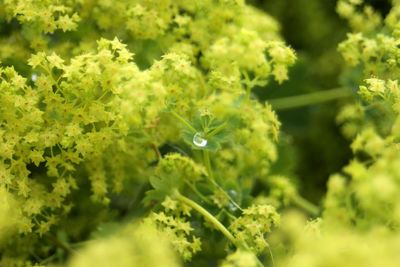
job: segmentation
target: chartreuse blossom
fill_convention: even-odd
[[[347,64],[341,78],[343,88],[333,91],[341,96],[355,95],[356,103],[347,103],[336,119],[351,144],[353,158],[341,171],[330,177],[321,209],[304,199],[290,177],[282,176],[279,170],[272,173],[271,166],[279,158],[277,145],[281,125],[273,109],[275,103],[261,102],[253,91],[272,83],[283,84],[296,58],[295,52],[281,40],[277,21],[241,0],[123,0],[119,1],[41,0],[0,0],[0,266],[11,267],[40,266],[163,266],[167,267],[217,265],[224,267],[287,266],[291,267],[398,266],[400,211],[400,93],[398,83],[399,73],[400,1],[393,0],[391,10],[384,16],[362,0],[338,0],[337,7],[338,14],[348,21],[352,31],[337,48]],[[332,95],[317,94],[307,99],[298,96],[294,107],[332,99]],[[282,108],[288,108],[287,100],[280,102]]]
[[[0,206],[0,266],[25,266],[69,263],[72,267],[93,264],[103,266],[179,266],[178,257],[188,262],[205,249],[210,252],[216,244],[207,237],[214,234],[227,251],[218,255],[219,262],[229,254],[225,263],[240,262],[242,257],[261,267],[267,244],[266,237],[279,220],[278,212],[270,205],[254,205],[251,191],[256,179],[268,180],[271,163],[277,159],[276,145],[280,124],[270,105],[257,100],[252,90],[273,80],[281,83],[288,79],[288,68],[295,63],[296,55],[280,38],[278,24],[273,18],[240,0],[214,1],[209,0],[193,1],[152,0],[114,1],[42,1],[3,0],[0,5],[0,187],[2,202]],[[140,216],[151,228],[132,226],[105,236],[95,237],[96,231],[108,222]],[[81,250],[81,242],[88,239],[90,244]],[[156,233],[163,233],[162,241],[155,238]],[[256,228],[247,227],[250,220]]]
[[[94,264],[97,266],[125,266],[150,267],[155,266],[176,267],[180,266],[180,262],[174,253],[171,246],[168,241],[167,237],[163,235],[155,229],[153,225],[146,223],[140,223],[123,226],[121,230],[110,237],[102,238],[89,243],[69,261],[68,267],[82,267]]]

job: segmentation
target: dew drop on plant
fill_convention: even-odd
[[[34,73],[31,75],[31,79],[34,83],[37,79],[37,74],[35,73]]]
[[[237,193],[235,190],[231,189],[229,191],[228,189],[228,194],[234,199],[236,199],[238,194]]]
[[[196,133],[193,137],[193,144],[198,147],[204,147],[206,146],[208,142],[207,139],[204,138],[204,134],[202,133]]]
[[[232,212],[234,212],[238,210],[238,209],[231,201],[228,205],[228,209]]]
[[[228,194],[232,199],[227,206],[228,206],[228,208],[231,212],[235,212],[238,208],[232,201],[236,201],[237,197],[237,195],[238,195],[236,191],[231,189],[232,190],[228,190]]]

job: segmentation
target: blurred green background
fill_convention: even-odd
[[[296,50],[298,58],[297,64],[291,69],[289,80],[281,85],[272,82],[265,88],[259,88],[256,92],[260,99],[268,101],[274,99],[332,89],[340,87],[341,74],[343,61],[337,50],[337,45],[346,38],[346,33],[352,31],[348,27],[346,21],[340,18],[336,13],[336,0],[251,0],[250,3],[263,10],[278,20],[281,25],[281,31],[284,39],[290,46]],[[282,125],[282,135],[280,148],[280,159],[276,164],[285,166],[287,174],[297,180],[301,194],[318,205],[326,190],[326,183],[330,174],[337,172],[351,159],[351,152],[349,148],[349,141],[342,136],[336,123],[335,118],[342,105],[350,99],[341,99],[314,105],[286,110],[276,110]],[[383,15],[389,11],[391,2],[387,0],[365,0]]]

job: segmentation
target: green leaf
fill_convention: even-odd
[[[167,196],[173,196],[176,191],[182,191],[184,186],[185,180],[194,183],[203,179],[206,174],[206,172],[203,166],[197,165],[194,161],[189,158],[176,153],[173,153],[166,156],[160,160],[156,168],[154,175],[150,177],[150,183],[154,189],[148,192],[144,201],[148,203],[151,201],[162,201]]]
[[[188,144],[194,149],[207,150],[212,151],[216,151],[220,149],[223,143],[230,141],[230,135],[232,131],[232,128],[238,125],[239,119],[232,117],[221,120],[216,118],[212,115],[208,113],[199,114],[191,121],[189,128],[186,124],[183,126],[182,133],[183,140]]]

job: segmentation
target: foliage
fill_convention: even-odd
[[[303,197],[300,187],[317,182],[310,177],[303,177],[292,167],[308,160],[296,158],[290,135],[281,131],[281,124],[274,110],[279,108],[278,101],[261,99],[258,90],[281,86],[289,77],[289,69],[296,61],[296,54],[280,35],[279,24],[264,12],[240,0],[162,1],[149,0],[115,1],[40,0],[36,1],[0,0],[0,212],[0,266],[143,266],[220,266],[224,267],[279,266],[398,266],[400,210],[400,161],[399,146],[400,134],[399,43],[399,1],[392,1],[392,9],[386,15],[362,0],[338,0],[336,12],[350,24],[351,32],[334,50],[317,49],[313,57],[324,59],[322,74],[342,85],[340,97],[349,98],[339,109],[336,120],[353,153],[347,164],[330,176],[325,195],[318,207]],[[286,109],[333,99],[322,92],[301,98],[286,99]],[[338,51],[344,58],[345,67],[334,61],[333,71],[325,59],[335,57]],[[312,14],[318,5],[314,2],[303,14]],[[322,40],[317,27],[311,40]],[[311,63],[310,67],[317,71],[318,63]],[[308,63],[303,55],[299,65]],[[316,15],[315,21],[323,21],[322,16]],[[331,25],[320,29],[327,33]],[[306,47],[315,41],[303,41]]]

